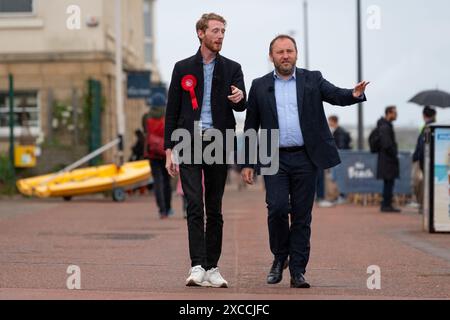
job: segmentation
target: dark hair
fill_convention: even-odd
[[[423,110],[423,115],[427,117],[428,118],[433,118],[435,117],[437,112],[435,111],[437,110],[435,110],[429,106],[425,106]]]
[[[139,139],[139,137],[143,137],[143,133],[142,130],[138,129],[135,130],[135,134]]]
[[[290,36],[285,34],[282,34],[277,36],[271,41],[270,45],[269,50],[270,55],[272,52],[273,46],[276,41],[280,39],[288,39],[293,42],[296,52],[298,52],[297,46],[296,42],[294,38]]]
[[[337,123],[338,123],[339,119],[336,115],[333,115],[328,118],[329,120],[334,122]]]
[[[394,105],[386,107],[385,112],[386,117],[389,113],[390,113],[394,111],[395,108],[396,110],[396,106],[392,106]]]

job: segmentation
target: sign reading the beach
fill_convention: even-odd
[[[333,176],[337,184],[340,191],[345,194],[352,193],[381,193],[383,188],[383,180],[377,180],[377,154],[373,154],[369,152],[349,151],[340,151],[340,156],[342,163],[333,169]],[[399,152],[400,170],[400,179],[396,179],[394,193],[407,195],[411,194],[411,154],[408,152]]]

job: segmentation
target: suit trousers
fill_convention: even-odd
[[[291,152],[284,152],[280,150],[280,157],[279,172],[275,175],[269,176],[265,176],[266,196],[266,200],[268,211],[268,220],[270,249],[274,256],[275,260],[283,261],[289,256],[289,268],[292,276],[305,273],[310,254],[310,245],[312,214],[312,210],[315,196],[318,172],[318,168],[314,165],[305,151]],[[289,212],[291,215],[291,221],[289,224]]]

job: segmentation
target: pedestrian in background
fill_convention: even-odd
[[[144,158],[145,140],[145,136],[142,130],[138,129],[136,130],[135,131],[136,141],[131,150],[131,155],[129,161],[136,161],[143,160]]]
[[[336,145],[339,150],[348,150],[352,149],[351,145],[352,139],[350,133],[343,128],[339,125],[339,118],[335,115],[333,115],[328,118],[328,123],[331,131],[335,140]]]
[[[400,177],[399,172],[399,167],[398,148],[395,135],[394,128],[392,123],[397,120],[397,115],[398,117],[396,106],[388,106],[385,110],[385,116],[379,119],[377,123],[377,128],[379,144],[377,170],[377,177],[379,180],[383,180],[383,198],[381,206],[381,212],[401,212],[400,209],[393,207],[392,201],[393,199],[393,192],[396,179]]]
[[[165,109],[162,107],[152,107],[148,113],[143,116],[143,125],[145,132],[146,139],[145,156],[149,160],[151,168],[152,175],[154,182],[154,190],[160,218],[164,219],[174,214],[171,204],[172,196],[172,189],[169,175],[165,167],[166,157],[164,149],[164,137],[165,119],[164,115]]]
[[[413,167],[416,167],[415,172],[413,179],[414,183],[414,192],[416,196],[417,201],[419,204],[419,212],[422,213],[423,207],[424,180],[423,178],[424,168],[425,137],[425,130],[427,126],[436,121],[436,110],[428,106],[424,106],[423,113],[424,126],[417,140],[417,142],[413,156]]]
[[[352,140],[350,133],[343,128],[339,124],[339,119],[337,115],[333,115],[328,118],[328,122],[330,130],[333,135],[338,150],[351,150],[352,148],[351,144]],[[342,204],[346,203],[346,196],[343,192],[339,192],[339,196],[335,202],[337,204]],[[334,180],[334,175],[332,169],[332,180]]]
[[[336,145],[339,150],[347,150],[351,149],[351,136],[346,130],[339,126],[339,120],[337,116],[333,115],[328,118],[328,124],[331,132],[335,141]],[[345,195],[341,194],[338,199],[336,203],[326,200],[326,190],[327,192],[326,176],[329,171],[319,170],[318,173],[317,192],[316,197],[317,205],[320,207],[331,207],[336,204],[340,204],[345,203]]]

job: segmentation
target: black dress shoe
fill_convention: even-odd
[[[284,261],[274,260],[273,264],[269,273],[267,277],[267,283],[270,284],[276,284],[280,282],[281,283],[283,270],[287,268],[288,266],[288,261],[287,259]]]
[[[310,285],[306,281],[303,274],[299,274],[291,277],[290,287],[293,288],[310,288]]]
[[[399,209],[395,208],[391,206],[387,207],[381,207],[381,212],[392,213],[399,213],[402,211]]]

